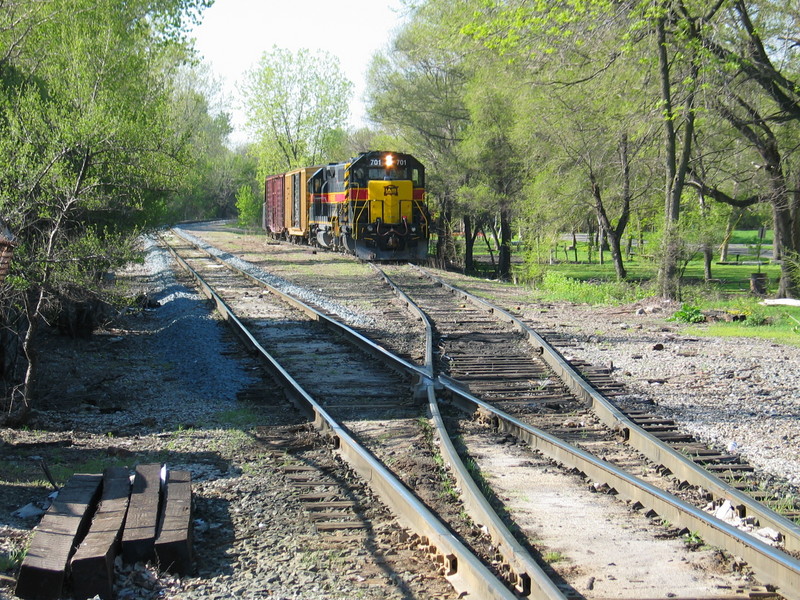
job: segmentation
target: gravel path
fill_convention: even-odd
[[[616,376],[628,384],[630,394],[619,401],[652,402],[661,413],[672,418],[698,439],[728,451],[741,453],[752,465],[800,487],[800,372],[800,349],[778,345],[759,340],[696,337],[669,332],[654,331],[644,339],[627,329],[613,331],[614,343],[613,354],[603,347],[602,336],[597,342],[584,344],[575,354],[594,364],[613,363]],[[660,343],[664,349],[653,350]]]

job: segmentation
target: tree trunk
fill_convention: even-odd
[[[440,214],[437,223],[437,235],[436,256],[437,262],[441,267],[446,267],[455,261],[455,247],[452,229],[452,210],[453,202],[449,191],[445,191],[443,195]]]
[[[774,205],[776,247],[780,249],[783,260],[781,260],[781,274],[777,296],[783,298],[796,298],[798,293],[798,282],[793,281],[790,262],[787,258],[787,254],[797,253],[800,249],[793,246],[792,233],[794,229],[788,199],[785,195],[782,202],[777,200]]]
[[[720,248],[720,262],[728,262],[728,253],[729,243],[736,226],[743,215],[743,209],[734,208],[731,213],[726,224],[726,229],[724,238]]]
[[[575,229],[572,230],[573,246],[572,248],[574,257],[574,261],[577,265],[578,260],[577,239],[576,233]],[[567,261],[568,263],[568,259],[567,257]]]
[[[598,246],[599,264],[604,266],[604,252],[607,247],[606,238],[606,232],[604,227],[601,222],[598,226]]]
[[[510,212],[508,206],[502,205],[500,211],[500,244],[498,258],[498,278],[504,280],[509,280],[511,277],[511,259],[512,251],[511,246],[512,236]]]
[[[474,246],[475,234],[477,230],[473,231],[472,217],[466,213],[463,217],[465,245],[464,266],[465,273],[470,273],[474,272]]]
[[[604,206],[600,187],[595,178],[594,174],[590,172],[590,178],[592,193],[595,202],[594,206],[598,221],[601,230],[605,232],[605,238],[609,243],[616,274],[619,280],[624,280],[627,276],[622,257],[621,242],[624,230],[627,225],[629,213],[629,205],[627,197],[623,203],[623,215],[620,219],[616,228],[612,226]],[[603,245],[602,241],[599,245],[600,249],[601,258],[603,254]]]
[[[684,106],[683,141],[679,157],[678,152],[678,136],[675,126],[676,113],[673,106],[671,88],[670,60],[667,54],[666,23],[667,15],[657,18],[656,24],[657,52],[659,59],[659,71],[664,118],[665,167],[665,221],[661,257],[657,280],[659,294],[664,298],[677,299],[679,294],[679,280],[680,241],[678,227],[680,212],[680,202],[686,179],[694,130],[695,114],[694,102],[696,91],[695,87],[699,69],[691,57],[689,82]]]
[[[493,248],[485,231],[485,225],[481,222],[480,229],[480,234],[481,232],[489,253],[492,266],[496,268],[496,261],[495,261]]]
[[[712,270],[711,272],[713,257],[713,250],[710,244],[706,243],[703,245],[704,265],[704,278],[706,282],[712,279]]]

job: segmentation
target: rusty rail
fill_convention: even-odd
[[[395,513],[402,524],[419,535],[429,554],[444,567],[446,577],[457,591],[478,598],[490,600],[511,600],[518,597],[500,581],[406,488],[384,466],[359,444],[323,409],[261,345],[205,280],[195,271],[167,244],[179,264],[192,275],[205,295],[214,302],[218,311],[250,349],[259,355],[275,378],[302,409],[311,415],[315,427],[331,438],[337,451]],[[360,346],[379,350],[382,357],[395,361],[398,366],[410,367],[413,372],[420,373],[420,369],[395,357],[348,327],[344,326],[275,288],[259,280],[260,284],[268,287],[272,292],[306,312],[311,311],[318,319],[352,337],[360,338]]]

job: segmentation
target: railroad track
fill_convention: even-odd
[[[349,328],[342,328],[325,315],[276,290],[226,268],[214,258],[181,240],[173,239],[169,243],[182,265],[192,273],[203,291],[216,302],[217,308],[251,348],[257,349],[276,378],[345,461],[359,474],[411,532],[406,542],[427,556],[458,593],[467,593],[476,598],[513,598],[517,596],[509,587],[509,576],[492,562],[495,553],[487,536],[476,526],[464,520],[452,502],[439,502],[433,489],[439,483],[421,474],[414,464],[433,465],[420,432],[419,419],[426,418],[431,386],[419,386],[426,372],[387,353]],[[301,497],[313,520],[323,513],[321,528],[344,529],[368,526],[340,516],[347,508],[329,495],[329,488],[335,488],[326,471],[305,465],[289,465],[286,475],[298,488],[309,488]],[[427,506],[436,506],[437,513],[451,513],[447,524],[435,516]],[[315,502],[323,502],[322,510],[311,515]],[[513,580],[521,589],[526,582]]]
[[[619,389],[602,370],[598,372],[584,366],[581,374],[533,330],[510,313],[455,288],[421,270],[393,268],[392,275],[434,320],[434,328],[439,332],[440,368],[456,381],[443,380],[458,404],[471,411],[479,407],[497,427],[539,448],[563,464],[570,465],[618,493],[622,485],[609,480],[644,464],[637,455],[641,451],[657,468],[658,474],[671,477],[650,477],[656,483],[702,505],[712,496],[717,505],[726,501],[740,513],[752,515],[755,521],[779,531],[788,552],[797,552],[797,525],[739,492],[740,484],[730,485],[719,479],[715,473],[742,473],[750,466],[735,462],[735,457],[711,451],[676,430],[674,424],[643,412],[624,413],[597,390],[604,389],[613,393]],[[735,552],[743,544],[754,548],[750,559],[765,581],[783,580],[780,590],[790,598],[796,595],[797,562],[787,554],[705,516],[698,509],[682,502],[662,504],[661,492],[655,486],[641,495],[650,483],[627,491],[628,500],[641,506],[661,505],[655,512],[668,517],[672,523],[690,523],[691,531],[703,531],[706,540]],[[614,465],[588,467],[564,441],[609,458]],[[623,438],[635,452],[619,453],[615,438]],[[695,494],[686,496],[690,484]]]
[[[523,407],[523,412],[551,417],[551,427],[557,428],[566,405],[575,417],[574,401],[586,408],[587,402],[574,388],[584,389],[569,378],[558,382],[563,365],[551,357],[546,367],[536,366],[519,375],[519,367],[548,352],[543,345],[530,345],[530,332],[486,325],[486,306],[476,299],[462,296],[455,307],[443,304],[440,299],[428,305],[428,310],[438,317],[435,327],[441,330],[444,323],[452,321],[453,327],[440,334],[439,367],[466,380],[483,394],[508,407]],[[629,497],[636,504],[670,517],[676,523],[687,522],[710,539],[718,536],[726,541],[719,546],[750,552],[748,560],[765,581],[777,581],[787,598],[798,597],[789,592],[797,582],[797,564],[779,551],[775,552],[756,541],[731,541],[738,535],[651,485],[637,481],[621,469],[595,459],[553,436],[540,431],[464,391],[464,382],[454,383],[446,377],[439,377],[436,384],[448,390],[455,402],[473,411],[479,406],[497,428],[510,432],[564,464],[573,466],[615,492]],[[524,550],[508,534],[490,531],[494,541],[503,553],[500,570],[512,573],[508,580],[520,590],[533,592],[533,597],[560,597],[563,592],[545,581]],[[580,436],[585,446],[599,445],[613,438],[605,427],[597,427],[590,433],[584,423]],[[518,353],[509,360],[508,356],[489,361],[485,348],[494,344],[511,347]],[[433,358],[423,365],[421,379],[433,382]],[[433,385],[427,385],[430,409],[436,420],[438,412],[433,395]],[[474,341],[464,342],[471,335],[485,344],[478,352],[470,349]],[[469,475],[462,472],[456,476],[463,489],[469,487]],[[448,450],[448,462],[458,463],[455,451]],[[632,439],[628,430],[618,429],[618,433]],[[448,294],[458,297],[459,291],[448,290]],[[585,441],[589,433],[597,439]],[[485,523],[485,515],[475,522]],[[502,320],[509,320],[509,315],[502,314]],[[494,315],[502,313],[493,307]],[[571,431],[574,426],[561,427]],[[403,287],[413,287],[411,281]],[[570,432],[560,432],[568,438]],[[493,524],[490,529],[503,526]],[[501,379],[505,385],[496,385]]]

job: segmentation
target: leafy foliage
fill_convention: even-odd
[[[260,198],[255,195],[251,186],[243,183],[239,188],[236,194],[236,206],[238,210],[238,224],[243,227],[257,225],[260,221],[262,208]]]
[[[343,141],[341,130],[345,124],[348,112],[348,102],[353,84],[343,75],[337,57],[325,52],[313,53],[304,48],[295,53],[289,50],[273,47],[271,51],[263,54],[258,65],[248,73],[247,82],[242,91],[247,111],[249,127],[257,140],[254,151],[258,158],[260,173],[269,174],[330,161],[340,148]]]
[[[192,21],[210,0],[132,0],[122,4],[109,0],[17,0],[0,10],[0,216],[17,241],[11,276],[12,286],[4,287],[1,302],[6,321],[15,324],[26,360],[23,386],[13,387],[17,410],[29,408],[35,369],[35,335],[43,313],[51,303],[96,289],[99,274],[130,259],[131,241],[142,226],[153,223],[163,212],[168,190],[182,183],[190,147],[187,142],[194,123],[175,118],[173,84],[179,65],[190,57],[184,34],[185,23]]]
[[[539,287],[550,297],[580,303],[613,305],[633,302],[652,296],[652,292],[644,287],[623,282],[586,282],[571,278],[554,271],[550,271],[545,274]]]
[[[685,323],[698,323],[705,322],[706,318],[702,311],[698,307],[684,303],[679,310],[674,313],[670,320]]]

